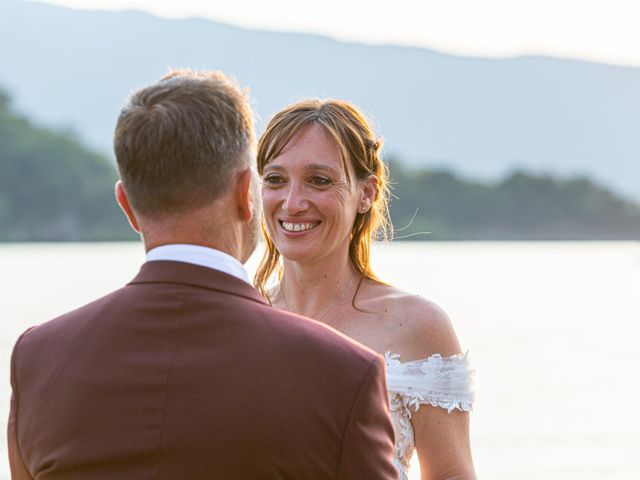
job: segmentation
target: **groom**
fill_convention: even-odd
[[[142,235],[148,259],[132,282],[109,295],[22,334],[14,349],[11,368],[12,399],[8,435],[12,479],[212,479],[231,480],[276,479],[389,479],[397,477],[392,463],[393,433],[388,413],[383,362],[379,356],[316,322],[272,308],[251,285],[243,265],[257,242],[260,212],[252,166],[255,141],[252,114],[244,93],[219,72],[173,71],[159,82],[134,93],[118,117],[114,144],[121,180],[116,186],[116,197],[133,228]]]

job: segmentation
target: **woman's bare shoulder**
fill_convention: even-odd
[[[460,346],[451,321],[449,317],[443,309],[433,301],[417,295],[409,293],[388,285],[372,285],[368,290],[368,305],[373,311],[380,312],[381,320],[394,328],[390,340],[390,351],[400,354],[402,361],[406,361],[426,358],[430,355],[438,353],[444,356],[448,356],[460,353]]]

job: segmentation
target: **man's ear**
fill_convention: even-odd
[[[134,212],[132,208],[122,182],[118,180],[115,185],[115,194],[117,202],[123,211],[129,222],[131,226],[137,233],[141,232],[138,221]]]
[[[254,212],[253,203],[258,200],[254,196],[252,190],[252,181],[253,173],[249,167],[238,174],[236,182],[236,200],[240,217],[243,221],[247,222],[251,220]]]

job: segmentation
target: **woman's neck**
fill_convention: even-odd
[[[334,256],[330,258],[324,258],[320,261],[303,263],[284,260],[282,281],[277,295],[278,303],[287,310],[322,321],[338,306],[351,299],[356,288],[359,276],[351,264],[347,253],[342,256]]]

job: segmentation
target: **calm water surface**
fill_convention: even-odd
[[[386,281],[439,303],[451,316],[464,348],[468,349],[476,370],[477,401],[472,418],[472,442],[478,476],[482,479],[594,479],[640,479],[640,408],[640,379],[638,353],[640,342],[640,243],[400,243],[376,246],[373,255],[377,273]],[[0,350],[0,426],[5,430],[9,399],[9,355],[15,339],[25,328],[42,322],[118,288],[134,276],[143,260],[142,246],[136,243],[108,243],[100,244],[0,244]],[[5,436],[0,435],[0,479],[9,478]],[[248,266],[253,270],[257,261],[253,257]]]

